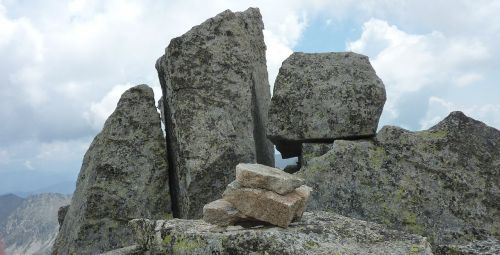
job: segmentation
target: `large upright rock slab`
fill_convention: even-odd
[[[226,185],[234,179],[234,167],[239,163],[258,163],[274,166],[274,150],[272,144],[267,140],[265,127],[270,100],[270,91],[266,67],[265,50],[262,19],[258,9],[251,8],[243,12],[225,11],[193,28],[182,36],[172,39],[163,56],[157,61],[156,66],[163,92],[165,121],[173,182],[175,193],[173,194],[174,216],[185,218],[199,218],[202,214],[202,207],[207,203],[220,197]]]
[[[305,142],[332,142],[336,139],[344,139],[366,137],[375,135],[378,123],[386,98],[384,85],[375,72],[366,56],[350,52],[334,53],[304,53],[296,52],[284,61],[275,82],[271,106],[269,112],[268,136],[285,158],[300,156],[300,143]]]
[[[201,220],[186,220],[176,219],[168,221],[154,221],[143,219],[132,220],[131,224],[138,242],[143,250],[143,254],[183,254],[198,255],[213,254],[228,255],[271,254],[296,255],[309,254],[313,255],[322,254],[367,255],[433,255],[430,246],[426,239],[420,236],[388,229],[378,224],[345,217],[337,214],[325,212],[305,212],[301,221],[291,224],[288,229],[271,226],[255,226],[248,228],[240,226],[230,226],[223,228],[205,222]]]
[[[312,159],[308,163],[299,173],[315,191],[312,195],[309,209],[331,210],[347,216],[378,222],[393,228],[427,236],[435,248],[441,250],[473,249],[477,247],[492,245],[498,247],[498,242],[477,242],[483,240],[500,238],[500,131],[468,117],[460,112],[453,112],[437,125],[425,131],[411,132],[397,127],[387,126],[381,129],[374,139],[355,141],[338,140],[334,142],[332,149],[322,156]],[[452,253],[455,254],[491,254],[480,252],[476,253]],[[496,249],[491,247],[480,250]]]
[[[85,155],[78,179],[76,189],[70,206],[67,212],[54,247],[53,254],[98,254],[102,252],[131,245],[135,242],[127,225],[128,221],[135,218],[144,218],[161,219],[171,212],[170,198],[168,182],[168,165],[166,159],[166,148],[160,124],[160,117],[155,107],[153,90],[146,85],[139,85],[128,90],[121,96],[116,109],[106,121],[102,131],[96,136]]]

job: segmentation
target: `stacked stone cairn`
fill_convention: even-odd
[[[236,180],[229,184],[223,194],[222,199],[214,201],[204,206],[203,211],[203,219],[207,222],[215,225],[224,226],[232,225],[246,221],[250,221],[265,222],[285,228],[294,220],[300,220],[305,209],[312,189],[304,184],[304,180],[294,175],[289,174],[278,169],[258,164],[247,164],[241,163],[236,166]]]

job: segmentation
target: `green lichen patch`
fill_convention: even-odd
[[[319,244],[317,242],[313,241],[306,241],[308,242],[304,243],[303,247],[306,249],[311,250],[315,249],[319,247]]]
[[[443,130],[439,130],[435,131],[425,130],[427,131],[416,132],[415,134],[419,136],[420,138],[433,140],[438,139],[442,139],[446,137],[447,135],[447,131]]]
[[[381,147],[376,147],[375,149],[370,151],[369,154],[370,161],[371,167],[376,168],[380,168],[382,165],[386,157],[386,153],[384,149]]]
[[[172,247],[175,255],[176,254],[189,254],[193,253],[196,249],[199,249],[204,247],[204,243],[198,240],[191,240],[183,237],[179,237],[181,238],[176,239]]]

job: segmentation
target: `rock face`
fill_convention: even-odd
[[[220,197],[225,187],[234,177],[234,167],[241,162],[274,165],[274,150],[266,135],[267,114],[270,102],[270,91],[267,74],[262,19],[258,9],[251,8],[244,12],[225,11],[193,28],[182,36],[172,39],[163,56],[157,61],[156,66],[163,92],[169,159],[173,189],[173,201],[174,217],[193,218],[201,217],[203,205]]]
[[[57,213],[58,217],[58,222],[60,227],[62,227],[64,220],[65,217],[69,208],[69,205],[64,205],[66,206],[63,206],[59,208]]]
[[[500,131],[470,118],[459,112],[453,112],[440,123],[426,131],[412,132],[400,128],[389,126],[383,127],[374,139],[355,141],[335,140],[332,149],[322,156],[312,159],[299,173],[315,191],[309,204],[311,209],[331,210],[347,216],[382,223],[391,228],[402,230],[428,237],[435,247],[479,247],[467,243],[492,238],[498,240],[500,233],[500,199]]]
[[[347,52],[343,53],[294,53],[284,61],[276,79],[272,101],[269,112],[268,136],[285,158],[300,156],[300,143],[305,142],[332,142],[337,139],[369,137],[375,135],[378,123],[386,98],[385,89],[382,81],[378,78],[367,57],[356,53]]]
[[[301,146],[301,155],[299,159],[301,167],[302,166],[303,167],[307,166],[310,160],[317,157],[326,154],[330,149],[331,151],[333,143],[303,143]]]
[[[283,195],[287,194],[304,184],[304,180],[294,175],[289,174],[281,170],[263,165],[257,164],[238,164],[236,167],[236,181],[244,187],[257,188],[276,192],[277,193]]]
[[[94,254],[134,244],[131,233],[127,225],[128,221],[135,218],[142,218],[161,219],[171,212],[165,144],[160,124],[160,117],[156,110],[153,92],[147,85],[139,85],[128,90],[122,95],[115,110],[105,123],[102,131],[96,136],[85,155],[77,183],[77,188],[54,247],[53,254]]]
[[[72,196],[54,193],[43,193],[45,194],[33,195],[28,197],[11,213],[6,222],[5,227],[0,236],[2,236],[5,247],[5,254],[13,255],[49,254],[51,250],[58,231],[58,223],[57,214],[58,208],[69,203]]]
[[[332,213],[322,212],[305,212],[301,221],[294,223],[287,229],[270,226],[255,226],[247,229],[241,226],[231,226],[224,228],[209,224],[201,220],[184,220],[176,219],[168,221],[153,221],[141,219],[131,221],[138,243],[144,249],[144,253],[159,254],[219,254],[223,255],[256,254],[355,254],[405,254],[432,254],[429,243],[422,237],[401,232],[387,229],[377,224],[349,218]]]
[[[227,188],[223,195],[223,199],[229,202],[243,214],[249,217],[275,225],[286,228],[295,218],[300,219],[303,213],[311,192],[310,188],[304,185],[285,195],[280,195],[274,192],[257,188],[247,188],[240,185],[238,181],[233,181]]]

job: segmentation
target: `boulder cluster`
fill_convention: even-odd
[[[212,202],[204,206],[203,211],[203,219],[207,222],[221,226],[228,226],[243,221],[250,221],[255,220],[265,222],[285,228],[294,220],[300,220],[304,211],[312,189],[304,184],[304,180],[296,176],[284,172],[278,169],[258,164],[238,164],[236,168],[236,180],[229,184],[223,194],[223,198]]]
[[[459,112],[454,112],[429,130],[413,132],[398,127],[384,126],[377,134],[378,123],[386,98],[385,88],[366,56],[350,52],[334,53],[294,53],[284,61],[275,83],[272,99],[267,76],[262,16],[255,7],[242,12],[225,11],[172,40],[156,64],[163,95],[159,103],[161,115],[157,113],[152,89],[142,84],[124,92],[116,108],[85,154],[75,193],[69,207],[60,210],[61,228],[54,247],[54,254],[209,254],[494,254],[500,254],[500,132]],[[287,172],[274,168],[274,144],[284,158],[299,157],[299,165]],[[161,129],[161,120],[165,127],[165,137]]]

